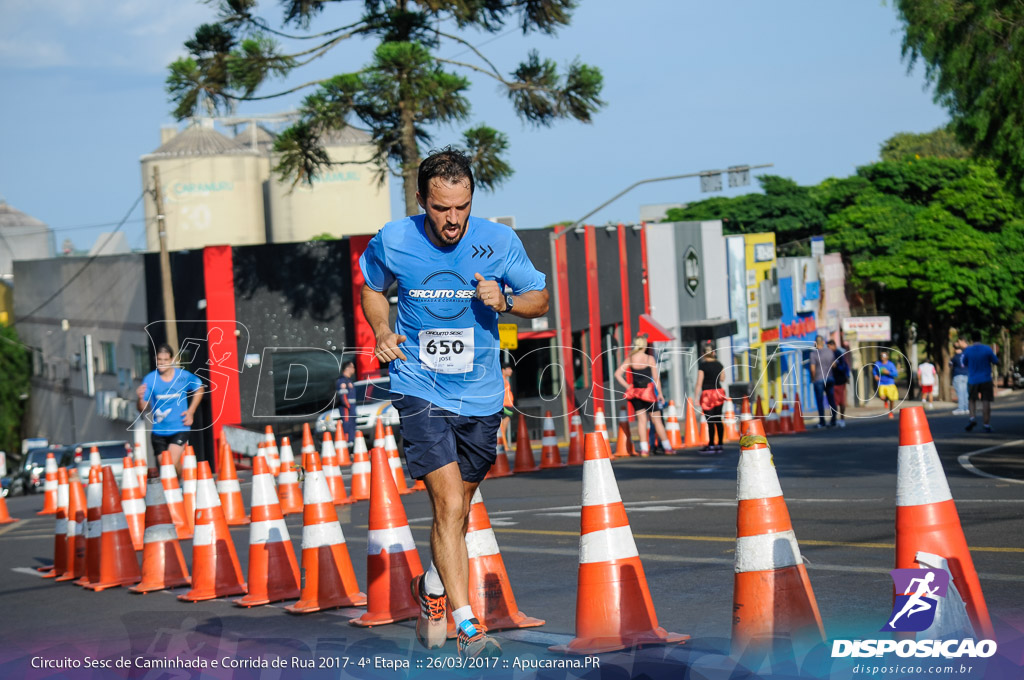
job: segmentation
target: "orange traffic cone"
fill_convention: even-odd
[[[300,597],[299,570],[287,526],[281,512],[269,465],[263,456],[254,458],[251,504],[252,520],[250,526],[248,573],[248,593],[243,597],[233,602],[238,606],[249,607]]]
[[[382,419],[378,417],[376,421],[373,448],[383,448],[385,435]]]
[[[825,634],[813,591],[798,546],[761,421],[754,420],[740,441],[741,452],[738,468],[737,495],[738,499],[732,637],[732,654],[738,656],[749,649],[758,650],[770,649],[772,637],[789,636],[805,645],[821,642]]]
[[[736,415],[733,403],[731,399],[726,399],[723,408],[723,437],[726,442],[737,442],[740,437]]]
[[[56,581],[60,582],[78,579],[85,575],[85,542],[84,535],[86,523],[86,499],[85,492],[76,472],[69,477],[69,506],[66,534],[65,563],[61,569],[62,574],[56,577]]]
[[[519,416],[516,441],[516,457],[514,471],[515,474],[538,471],[540,468],[536,465],[532,450],[532,446],[529,435],[526,419],[524,414],[520,413]]]
[[[513,476],[513,473],[510,468],[502,434],[498,433],[496,440],[496,456],[495,461],[487,473],[485,479]],[[423,480],[418,480],[418,483]]]
[[[367,597],[359,589],[345,539],[318,456],[314,452],[307,458],[308,465],[304,482],[304,507],[302,549],[303,586],[299,601],[285,608],[289,613],[300,614],[347,606],[364,606]],[[372,536],[372,509],[370,527]]]
[[[684,448],[684,445],[680,430],[677,411],[674,401],[670,400],[667,408],[665,428],[668,436],[669,445],[674,449],[679,449]]]
[[[540,466],[541,469],[557,468],[565,467],[559,450],[554,421],[550,410],[547,410],[543,421],[542,440],[542,462]]]
[[[278,476],[278,494],[280,507],[284,515],[297,514],[303,511],[302,494],[298,481],[298,474],[295,468],[294,455],[288,438],[283,436],[279,453],[280,457],[280,470]]]
[[[245,511],[239,482],[233,457],[233,453],[226,439],[222,437],[220,449],[218,477],[216,484],[225,520],[229,526],[246,525],[250,521]]]
[[[384,449],[388,456],[389,464],[400,495],[407,495],[415,492],[415,489],[410,489],[407,484],[401,460],[391,426],[387,426],[384,441]]]
[[[86,491],[85,555],[84,560],[84,572],[79,579],[75,581],[75,585],[85,586],[91,582],[97,582],[100,577],[100,566],[102,527],[103,486],[101,469],[97,466],[91,466]]]
[[[45,496],[43,509],[36,513],[38,515],[52,515],[57,513],[57,493],[58,489],[57,462],[53,453],[47,453],[45,464],[45,475],[44,490]]]
[[[570,466],[576,466],[583,465],[584,461],[584,435],[581,418],[578,414],[574,414],[570,420],[570,434],[568,458],[567,464]]]
[[[90,464],[90,472],[93,467],[100,471],[102,464],[102,459],[97,446],[91,446],[89,454]],[[102,481],[102,472],[100,472],[101,477],[100,478]]]
[[[609,457],[596,432],[586,438],[583,485],[575,637],[568,645],[552,647],[552,651],[577,654],[595,654],[651,644],[681,643],[689,639],[688,635],[667,632],[659,626],[644,572],[617,486]]]
[[[146,490],[146,509],[141,582],[128,590],[135,593],[146,593],[185,586],[191,583],[182,550],[177,538],[177,532],[167,505],[161,479],[149,479]]]
[[[0,497],[0,524],[6,524],[15,522],[19,521],[19,519],[11,517],[9,513],[5,499],[2,497]]]
[[[349,498],[345,489],[344,482],[340,469],[337,464],[337,456],[333,438],[329,432],[324,432],[321,458],[323,471],[335,505],[345,505],[355,503],[355,499]]]
[[[603,408],[599,406],[595,410],[594,422],[595,424],[595,431],[601,435],[604,441],[606,447],[610,452],[610,438],[607,429]]]
[[[178,596],[178,600],[194,602],[247,593],[246,587],[231,534],[224,515],[208,461],[201,461],[198,466],[195,530],[192,559],[192,587],[190,591]]]
[[[353,448],[354,461],[352,466],[351,497],[357,500],[366,500],[370,498],[371,482],[371,466],[364,438],[361,432],[357,431]]]
[[[55,517],[54,542],[54,551],[53,564],[48,567],[36,569],[47,573],[42,578],[54,578],[63,574],[67,564],[67,543],[69,500],[69,489],[67,469],[63,467],[59,467],[58,473],[57,510]]]
[[[773,396],[769,396],[769,403],[768,412],[764,422],[764,428],[767,435],[772,436],[780,434],[778,410],[776,402]]]
[[[185,512],[182,491],[178,484],[177,474],[168,451],[164,451],[159,455],[160,476],[164,491],[165,500],[176,528],[178,539],[187,539],[192,537],[191,523],[188,522]]]
[[[469,560],[469,605],[487,630],[500,630],[536,627],[545,624],[544,620],[527,616],[519,610],[508,577],[479,489],[477,489],[471,501],[467,533],[465,537]]]
[[[100,568],[99,579],[86,584],[85,588],[98,592],[113,587],[138,583],[141,579],[140,569],[127,522],[122,508],[114,473],[111,467],[105,465],[102,469],[103,475],[102,526]]]
[[[795,397],[793,411],[793,433],[802,433],[806,432],[806,429],[803,417],[799,393],[795,393]]]
[[[351,624],[363,627],[385,624],[414,618],[419,615],[420,607],[413,598],[410,588],[412,578],[424,572],[393,477],[390,473],[386,454],[382,448],[374,448],[371,454],[372,478],[367,555],[367,612],[360,617],[350,620]]]
[[[197,461],[193,447],[187,443],[182,460],[182,476],[181,485],[185,518],[190,532],[194,529],[196,491],[197,485]]]
[[[764,427],[764,412],[762,406],[762,402],[760,397],[755,397],[755,403],[754,410],[752,415],[752,419],[758,421],[762,423],[762,430],[768,429]],[[741,416],[741,422],[743,419],[741,414]]]
[[[279,476],[281,464],[280,458],[275,436],[271,425],[265,426],[265,433],[264,437],[266,444],[266,453],[272,474],[275,478]]]
[[[349,442],[339,419],[336,425],[336,429],[334,437],[334,442],[335,450],[339,460],[338,463],[339,467],[350,467],[352,462],[349,450]]]
[[[618,421],[618,431],[614,458],[622,458],[636,455],[633,444],[631,430],[629,425],[628,418],[624,410],[620,410]]]
[[[965,602],[968,615],[976,631],[987,639],[995,639],[995,634],[977,574],[962,529],[960,520],[922,406],[900,409],[900,436],[898,453],[896,511],[896,568],[917,568],[918,551],[934,554],[946,559],[957,589]]]
[[[702,413],[700,419],[700,433],[699,442],[702,446],[706,446],[710,444],[708,425],[706,414]]]
[[[793,434],[793,427],[792,414],[790,410],[786,393],[783,392],[780,410],[780,416],[778,425],[779,429],[779,434]]]
[[[124,457],[123,462],[121,493],[121,506],[125,516],[133,546],[136,551],[140,551],[144,548],[143,538],[145,527],[145,515],[146,507],[143,492],[138,482],[138,474],[135,468],[131,457]]]
[[[691,398],[687,398],[686,402],[686,406],[684,438],[684,448],[690,448],[700,446],[700,434],[698,428],[696,413],[693,402]]]

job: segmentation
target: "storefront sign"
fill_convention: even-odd
[[[789,338],[800,337],[813,333],[817,330],[816,320],[813,315],[790,323],[782,325],[780,328],[771,329],[767,329],[761,332],[761,342],[771,342]]]
[[[873,316],[869,317],[848,317],[842,319],[842,329],[844,334],[854,333],[857,340],[861,342],[886,341],[891,341],[891,322],[889,316]]]

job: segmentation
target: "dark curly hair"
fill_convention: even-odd
[[[453,147],[448,146],[438,150],[434,151],[425,159],[421,163],[418,170],[417,187],[420,195],[424,200],[427,198],[430,180],[434,178],[440,178],[450,183],[455,183],[468,178],[471,195],[475,187],[471,166],[471,162],[468,155]]]

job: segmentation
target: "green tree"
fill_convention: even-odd
[[[880,150],[880,159],[884,161],[897,161],[924,157],[965,159],[971,157],[971,151],[960,144],[952,130],[948,127],[943,127],[927,133],[917,133],[903,132],[895,134],[883,143]]]
[[[505,73],[467,38],[470,30],[482,35],[499,34],[512,22],[525,35],[535,32],[552,36],[569,22],[578,0],[366,0],[347,4],[356,12],[348,23],[314,31],[310,28],[329,6],[341,6],[340,0],[282,0],[284,16],[278,29],[258,13],[256,0],[219,0],[220,21],[202,25],[185,45],[190,55],[171,64],[166,86],[179,120],[196,114],[200,109],[231,110],[238,102],[267,99],[314,87],[299,109],[300,118],[277,138],[274,149],[281,157],[276,169],[282,180],[309,182],[331,162],[320,142],[326,133],[356,124],[370,131],[376,152],[367,162],[375,165],[382,181],[389,171],[401,177],[407,214],[420,212],[414,195],[422,146],[431,144],[437,127],[468,121],[470,114],[467,73],[483,74],[494,80],[507,96],[519,118],[532,126],[549,126],[561,118],[588,122],[604,103],[599,99],[603,82],[600,70],[575,60],[560,71],[556,63],[532,51],[511,73]],[[255,96],[270,78],[285,76],[332,53],[340,45],[358,37],[377,43],[371,61],[363,67],[270,94]],[[504,156],[509,144],[506,135],[481,123],[464,131],[462,144],[472,156],[475,180],[483,189],[493,189],[513,174]],[[464,60],[439,56],[457,49],[470,56]],[[281,44],[303,45],[289,52]]]
[[[978,155],[993,160],[1000,174],[1007,179],[1012,192],[1024,193],[1024,96],[1024,80],[1021,76],[1024,63],[1024,3],[998,0],[976,0],[969,2],[922,0],[897,0],[896,7],[904,27],[903,54],[912,65],[919,59],[925,64],[927,78],[934,88],[936,101],[948,109],[951,115],[953,128],[959,140]]]
[[[0,449],[9,452],[20,451],[21,427],[30,386],[31,370],[30,352],[20,341],[13,326],[0,325],[0,392]]]

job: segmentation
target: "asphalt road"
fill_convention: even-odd
[[[365,630],[346,625],[358,610],[341,610],[296,617],[275,606],[240,609],[223,600],[185,605],[167,593],[135,595],[119,588],[98,593],[41,579],[30,570],[52,558],[52,518],[36,518],[42,496],[8,498],[10,514],[23,520],[0,530],[0,677],[134,677],[336,678],[533,677],[532,662],[567,658],[546,651],[549,645],[565,643],[574,635],[582,468],[576,467],[486,481],[481,489],[521,611],[548,622],[542,628],[497,634],[506,652],[501,665],[490,670],[437,668],[455,658],[453,643],[440,654],[429,654],[417,647],[410,622]],[[732,600],[736,512],[735,492],[738,449],[735,444],[722,456],[708,458],[693,454],[618,461],[613,465],[661,626],[693,637],[687,645],[601,655],[598,668],[540,670],[538,677],[685,678],[795,677],[798,667],[768,663],[752,676],[727,658]],[[771,439],[776,467],[829,639],[877,637],[891,606],[898,420],[850,417],[848,428]],[[965,419],[937,409],[927,414],[991,614],[999,631],[1000,647],[1023,663],[1024,596],[1024,394],[1000,399],[993,412],[994,433],[964,432]],[[32,660],[140,658],[282,659],[283,668],[190,671],[185,669],[32,670]],[[339,509],[359,582],[365,586],[367,502]],[[429,558],[428,537],[430,512],[427,495],[421,492],[402,498],[424,564]],[[845,666],[834,664],[824,648],[801,662],[809,677],[857,677]],[[946,677],[1016,677],[1004,665]],[[231,531],[245,569],[248,528]],[[298,554],[301,518],[292,515],[287,522]],[[343,669],[301,667],[347,663]],[[409,661],[409,670],[386,667]],[[249,486],[243,479],[243,495],[248,503]]]

